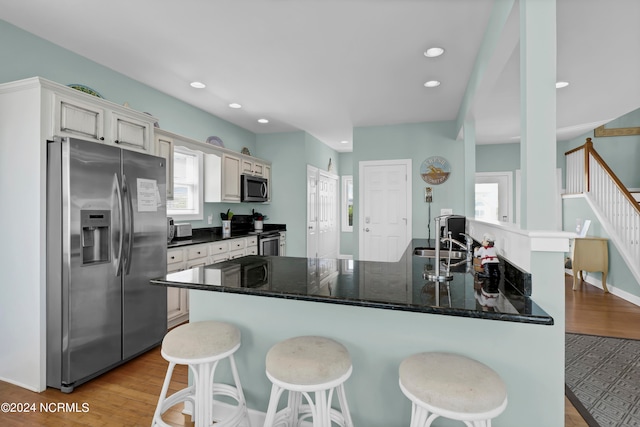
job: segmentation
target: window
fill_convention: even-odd
[[[341,206],[342,228],[343,232],[353,232],[353,176],[342,176],[342,201]]]
[[[203,219],[203,156],[201,152],[193,151],[177,145],[174,149],[174,162],[173,166],[174,174],[174,199],[167,201],[167,215],[183,220],[199,220]]]

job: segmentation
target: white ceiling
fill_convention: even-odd
[[[84,0],[0,0],[0,18],[123,74],[256,133],[304,130],[339,151],[350,151],[352,132],[353,127],[456,119],[493,6],[494,0]],[[570,81],[570,86],[557,91],[557,122],[559,139],[570,139],[640,106],[640,0],[557,0],[558,79]],[[478,143],[515,142],[520,134],[518,15],[515,11],[508,22],[472,106]],[[446,48],[444,56],[429,60],[422,52],[433,44]],[[436,89],[427,89],[422,84],[431,78],[443,81]],[[188,84],[197,79],[208,86],[199,91]],[[244,105],[238,110],[227,107],[232,101]],[[256,121],[263,117],[271,121],[264,126]]]

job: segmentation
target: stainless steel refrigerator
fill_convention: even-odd
[[[149,280],[166,274],[166,188],[165,159],[112,146],[71,138],[48,141],[47,179],[47,385],[69,393],[76,386],[159,344],[167,330],[167,312],[166,289],[150,285]]]

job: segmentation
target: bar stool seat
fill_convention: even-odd
[[[281,424],[297,427],[303,419],[312,418],[314,427],[330,427],[332,422],[344,427],[353,427],[343,385],[353,372],[349,351],[340,343],[329,338],[314,336],[303,336],[288,339],[274,345],[268,352],[266,358],[266,375],[272,383],[272,389],[264,426],[269,427]],[[279,411],[277,409],[280,398],[286,390],[288,393],[288,405]],[[337,395],[341,410],[332,409],[331,405],[334,391]],[[301,402],[304,396],[306,403]],[[314,400],[310,393],[314,393]]]
[[[240,331],[232,324],[215,321],[205,321],[185,324],[168,332],[163,339],[161,356],[168,361],[169,365],[151,426],[169,426],[162,419],[162,414],[171,407],[181,402],[185,402],[185,408],[192,409],[192,419],[196,427],[211,426],[215,420],[215,427],[228,427],[237,426],[245,419],[248,426],[248,412],[234,358],[234,354],[240,346]],[[193,374],[193,384],[167,397],[167,392],[176,364],[187,365]],[[233,398],[237,403],[235,409],[223,419],[214,419],[214,398],[217,394]],[[215,383],[214,376],[218,363],[228,358],[235,385]]]
[[[470,427],[491,427],[491,420],[503,412],[507,405],[507,393],[505,384],[498,374],[486,365],[467,357],[450,353],[426,352],[410,356],[401,362],[399,370],[399,382],[401,390],[412,401],[412,412],[411,427],[428,427],[438,416],[461,421]]]

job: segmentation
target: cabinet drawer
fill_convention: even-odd
[[[187,260],[192,260],[208,256],[208,252],[206,246],[200,245],[193,247],[187,249]]]
[[[244,249],[246,246],[246,242],[244,238],[242,239],[236,239],[229,241],[229,249],[230,251],[234,251],[240,249]]]
[[[201,259],[198,259],[187,261],[186,266],[187,269],[196,268],[194,267],[199,267],[207,265],[207,259],[205,258]]]
[[[239,249],[241,250],[236,250],[229,252],[229,259],[234,259],[245,256],[246,254],[245,250],[243,249]]]
[[[257,246],[257,236],[252,236],[247,238],[246,239],[246,243],[247,247],[252,246]]]
[[[228,252],[229,248],[229,246],[228,242],[224,241],[225,242],[218,242],[214,243],[209,246],[210,255],[214,256],[215,255],[224,253]]]
[[[183,254],[183,250],[171,250],[167,252],[167,263],[169,264],[181,262],[184,260]]]
[[[256,255],[258,254],[258,250],[257,246],[253,245],[255,246],[250,246],[246,248],[246,255]]]
[[[217,263],[229,260],[229,253],[227,252],[224,253],[211,256],[211,263]]]

